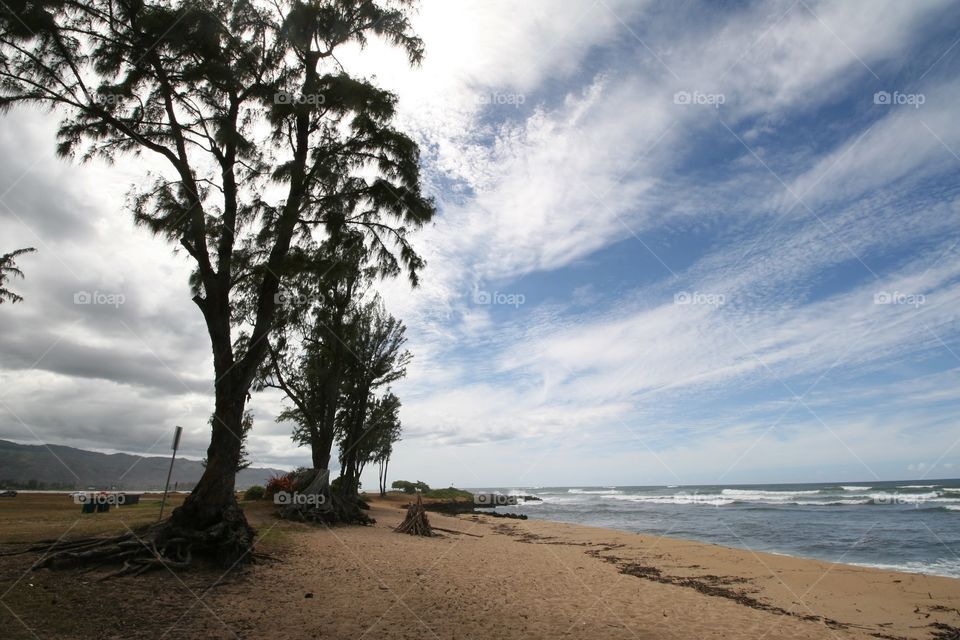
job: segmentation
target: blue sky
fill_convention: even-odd
[[[811,2],[655,3],[602,0],[569,2],[425,2],[416,20],[428,52],[422,68],[406,69],[401,55],[375,43],[343,61],[399,93],[402,125],[422,143],[426,177],[441,209],[437,221],[415,239],[428,264],[418,291],[393,281],[381,286],[391,310],[406,321],[415,358],[408,379],[399,384],[405,433],[391,467],[393,476],[461,486],[726,483],[955,477],[960,467],[960,326],[960,123],[956,118],[960,89],[960,4],[945,2]],[[186,262],[171,265],[169,250],[134,229],[122,210],[123,181],[106,168],[53,164],[49,119],[19,114],[21,128],[0,134],[3,149],[20,149],[20,166],[46,168],[7,189],[17,205],[0,212],[11,219],[15,240],[55,248],[59,263],[45,263],[23,284],[23,294],[38,304],[15,309],[39,349],[73,321],[84,330],[82,347],[115,363],[101,372],[71,370],[51,356],[33,368],[18,364],[3,373],[12,389],[1,436],[161,454],[172,424],[183,421],[199,453],[205,444],[207,347],[164,319],[176,314],[201,327],[185,291]],[[19,192],[31,179],[91,209],[88,251],[113,234],[129,237],[140,262],[121,254],[96,258],[39,224],[52,211]],[[265,394],[253,399],[258,421],[250,449],[264,464],[293,465],[309,459],[273,421],[283,399]],[[55,319],[39,310],[52,291],[70,291],[78,281],[91,288],[129,291],[131,302],[115,317],[93,319],[72,308]],[[136,434],[116,434],[117,417],[144,425]],[[56,408],[36,407],[42,391],[63,398]],[[27,352],[5,362],[30,363]]]

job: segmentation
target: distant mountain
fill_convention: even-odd
[[[37,488],[60,489],[112,488],[136,490],[163,489],[169,467],[169,457],[149,457],[126,454],[105,454],[59,445],[26,445],[0,440],[0,487],[26,488],[30,485]],[[176,482],[178,489],[192,488],[202,475],[203,467],[200,462],[177,458],[171,479],[171,489]],[[237,475],[237,488],[243,489],[256,484],[264,485],[267,479],[285,471],[269,468],[247,468]]]

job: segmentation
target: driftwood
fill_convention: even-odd
[[[433,526],[432,530],[436,531],[440,531],[448,533],[463,535],[481,538],[483,537],[482,535],[465,532],[454,530]]]
[[[428,520],[426,512],[423,506],[421,495],[418,492],[416,503],[410,505],[405,518],[394,530],[395,532],[428,537],[434,535]]]

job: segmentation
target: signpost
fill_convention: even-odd
[[[172,447],[173,453],[171,457],[171,461],[165,485],[158,522],[162,520],[166,500],[171,476],[177,449],[179,445],[182,432],[182,426],[176,426]]]

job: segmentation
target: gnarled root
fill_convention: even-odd
[[[310,522],[332,526],[350,524],[371,525],[375,523],[374,519],[366,515],[358,504],[359,500],[343,500],[334,494],[324,505],[308,504],[292,504],[282,506],[277,513],[279,518],[301,522]]]
[[[275,503],[279,505],[277,516],[283,519],[329,525],[344,524],[360,524],[365,525],[374,524],[375,520],[363,513],[364,506],[356,496],[346,498],[331,491],[329,480],[329,471],[325,469],[306,469],[295,476],[293,493],[279,493],[274,496]]]
[[[51,544],[39,544],[7,555],[26,553],[40,553],[44,554],[32,565],[31,570],[43,568],[77,567],[90,571],[109,565],[122,564],[120,568],[108,574],[104,578],[141,574],[157,568],[177,569],[186,568],[198,557],[213,560],[222,566],[232,566],[241,562],[252,561],[254,533],[240,512],[240,518],[228,517],[204,529],[194,529],[175,524],[172,519],[118,536],[106,538],[89,538],[67,541],[56,541]]]

